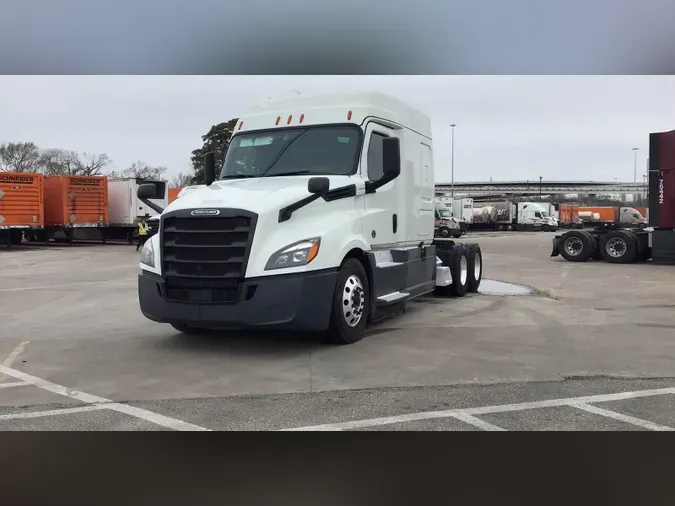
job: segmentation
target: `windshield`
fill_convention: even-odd
[[[327,126],[285,129],[273,131],[263,131],[240,134],[233,137],[225,157],[220,179],[254,177],[265,177],[289,175],[350,175],[356,172],[358,163],[361,135],[359,126],[347,126]]]
[[[437,211],[441,219],[450,219],[452,216],[451,212],[448,210],[439,210]]]

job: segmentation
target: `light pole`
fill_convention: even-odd
[[[454,203],[454,135],[455,129],[457,125],[453,123],[450,125],[451,131],[451,197]]]
[[[639,149],[640,148],[635,147],[631,149],[634,153],[634,183],[637,183],[637,156]]]
[[[539,176],[540,185],[539,186],[539,195],[541,201],[542,195],[542,181],[543,177],[541,176]]]

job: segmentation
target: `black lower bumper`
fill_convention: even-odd
[[[157,322],[181,324],[198,327],[211,328],[228,328],[239,329],[260,327],[291,330],[321,331],[328,329],[335,286],[338,274],[337,270],[332,270],[289,275],[280,275],[248,279],[243,282],[241,288],[242,297],[239,302],[226,304],[214,303],[205,304],[167,300],[164,278],[144,271],[139,274],[138,285],[140,307],[143,314],[149,319]]]

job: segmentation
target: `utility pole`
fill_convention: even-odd
[[[455,129],[457,125],[453,123],[450,125],[451,131],[451,198],[454,203],[454,135]]]
[[[540,185],[539,186],[539,195],[541,201],[542,195],[542,176],[539,176]]]
[[[634,153],[634,183],[637,183],[637,156],[639,149],[640,148],[635,147],[631,149]]]

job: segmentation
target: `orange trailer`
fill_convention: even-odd
[[[45,194],[44,198],[45,218],[45,226],[49,228],[53,227],[60,228],[94,227],[105,226],[108,222],[108,180],[106,176],[81,176],[62,175],[45,177]]]
[[[564,204],[560,204],[558,209],[559,213],[559,219],[561,226],[568,227],[576,227],[579,221],[579,205]]]
[[[594,221],[600,222],[611,223],[618,222],[619,218],[618,214],[619,208],[617,207],[608,207],[580,207],[578,212],[586,213],[590,213],[594,215],[598,215],[600,217]]]
[[[20,243],[22,238],[22,230],[40,228],[44,226],[43,200],[44,184],[44,177],[40,174],[17,173],[11,172],[0,172],[0,234],[7,240],[7,244]]]
[[[168,202],[169,204],[175,200],[182,189],[183,188],[169,188],[168,191]]]

